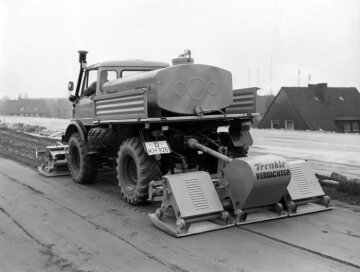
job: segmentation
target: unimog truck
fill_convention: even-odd
[[[170,66],[166,63],[133,60],[105,62],[86,67],[86,52],[80,51],[81,68],[75,94],[70,96],[73,106],[73,118],[62,140],[68,143],[68,164],[74,180],[79,183],[92,183],[95,179],[99,166],[103,164],[117,164],[119,185],[126,200],[131,203],[141,203],[148,199],[148,187],[151,180],[158,180],[169,171],[173,173],[193,169],[204,170],[214,175],[217,171],[217,160],[206,153],[191,149],[186,144],[187,139],[193,138],[215,149],[226,146],[231,156],[242,157],[246,156],[248,147],[253,143],[248,129],[254,114],[227,114],[227,108],[233,104],[233,97],[231,73],[226,70],[207,65],[193,64],[190,56],[180,57],[174,61],[177,65]],[[97,80],[96,92],[88,97],[84,93],[87,87]],[[114,79],[105,83],[101,81],[103,72]],[[218,132],[218,128],[228,126],[228,133]],[[71,91],[73,85],[70,81],[69,86]]]
[[[81,184],[91,183],[95,180],[99,169],[109,167],[116,168],[118,183],[125,200],[133,205],[153,201],[161,201],[161,206],[149,217],[156,226],[176,237],[227,227],[329,209],[330,202],[312,172],[308,163],[304,161],[289,162],[283,157],[271,155],[248,157],[248,149],[253,143],[249,130],[254,116],[256,92],[233,91],[230,71],[209,65],[195,64],[190,51],[186,52],[173,60],[171,67],[168,63],[133,60],[104,62],[88,66],[86,62],[86,51],[79,51],[80,70],[75,92],[68,98],[73,104],[72,119],[62,139],[65,144],[49,147],[43,154],[48,161],[38,169],[45,174],[55,170],[57,166],[68,167],[74,181]],[[74,82],[69,82],[68,91],[74,92]]]

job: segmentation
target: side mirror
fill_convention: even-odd
[[[70,92],[73,91],[74,87],[74,83],[71,81],[69,81],[68,84],[68,89]]]
[[[69,102],[70,100],[73,104],[76,100],[76,96],[74,95],[70,95],[69,98]]]

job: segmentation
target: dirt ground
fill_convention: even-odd
[[[0,156],[17,161],[26,165],[33,167],[37,167],[39,163],[35,156],[35,151],[37,147],[40,150],[44,148],[49,145],[54,145],[58,140],[35,136],[14,130],[6,128],[0,128]]]

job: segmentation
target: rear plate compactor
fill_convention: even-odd
[[[330,198],[325,194],[312,169],[310,164],[306,161],[301,160],[299,161],[293,161],[289,162],[291,170],[291,180],[286,192],[283,198],[286,205],[289,216],[293,216],[321,211],[331,209],[330,202]]]
[[[67,152],[68,154],[68,146],[58,142],[53,146],[47,146],[45,150],[40,151],[36,149],[36,158],[39,159],[39,158],[44,159],[42,163],[38,168],[39,173],[47,177],[59,176],[66,175],[70,174],[68,167]]]
[[[208,148],[198,143],[191,145],[226,162],[222,170],[213,178],[206,172],[200,171],[164,176],[163,180],[151,182],[149,188],[149,200],[154,201],[162,201],[161,206],[155,213],[149,215],[152,222],[160,229],[175,237],[180,237],[240,225],[270,220],[329,209],[329,198],[325,195],[306,161],[288,162],[284,157],[269,155],[232,159],[222,154]]]
[[[150,185],[150,200],[156,200],[153,196],[155,191],[161,190],[162,194],[162,201],[161,208],[157,209],[155,214],[149,214],[150,219],[157,227],[173,236],[178,237],[224,228],[230,227],[234,225],[231,221],[228,213],[224,209],[216,191],[211,178],[207,172],[199,171],[173,175],[167,175],[163,177],[163,181],[152,182]]]

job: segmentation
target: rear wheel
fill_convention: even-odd
[[[87,142],[82,139],[78,133],[74,133],[70,138],[69,142],[68,159],[69,168],[74,181],[80,184],[85,184],[92,183],[96,179],[98,167],[98,160],[95,158],[90,156],[89,151],[89,146]]]
[[[149,184],[153,180],[157,180],[161,178],[160,164],[153,158],[149,156],[145,151],[139,137],[133,137],[124,141],[119,150],[117,162],[117,168],[119,184],[122,193],[126,201],[133,204],[138,204],[147,201]]]

